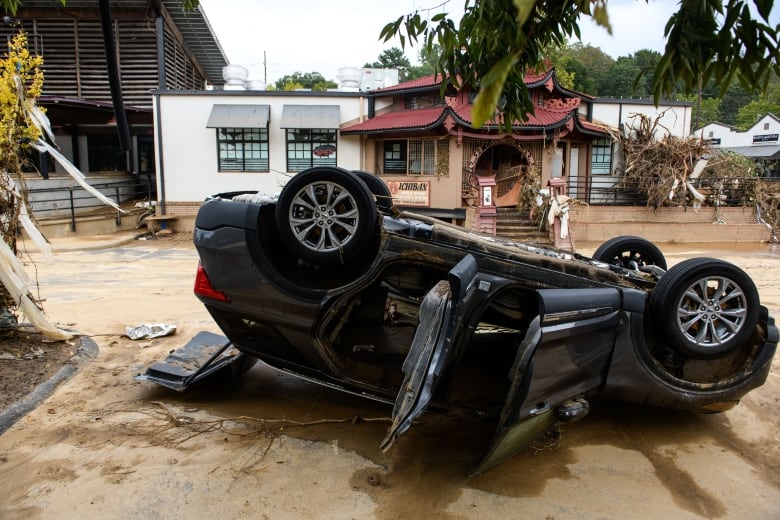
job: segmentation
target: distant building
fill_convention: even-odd
[[[750,158],[757,162],[763,177],[780,177],[780,119],[771,113],[765,115],[747,130],[742,131],[735,127],[716,122],[711,123],[693,131],[694,136],[707,140],[713,149],[731,151]]]
[[[349,169],[361,169],[361,139],[357,136],[342,136],[339,128],[361,120],[366,114],[365,92],[355,91],[292,91],[228,90],[197,91],[155,91],[154,96],[158,169],[158,190],[159,202],[167,213],[183,216],[194,214],[206,196],[217,193],[244,190],[254,190],[272,195],[280,190],[290,176],[311,166],[337,166]]]

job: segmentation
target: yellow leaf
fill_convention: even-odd
[[[512,0],[517,10],[517,19],[520,27],[527,21],[527,20],[533,10],[537,0]]]

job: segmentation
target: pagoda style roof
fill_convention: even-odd
[[[386,111],[364,121],[342,128],[341,133],[347,135],[430,131],[443,126],[451,133],[455,125],[468,130],[476,130],[489,133],[500,129],[499,121],[493,120],[477,129],[473,122],[473,97],[470,92],[463,90],[454,93],[450,92],[433,106]],[[537,136],[543,136],[548,132],[565,127],[600,136],[605,133],[601,127],[588,122],[578,111],[583,101],[592,101],[593,97],[570,90],[559,85],[555,77],[554,68],[539,73],[530,72],[525,75],[525,81],[529,91],[537,91],[545,94],[538,99],[533,113],[529,113],[524,121],[516,121],[512,126],[515,133],[532,133]],[[441,90],[442,75],[431,75],[373,91],[369,94],[372,98],[389,97],[400,97]]]

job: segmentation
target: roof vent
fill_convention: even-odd
[[[245,66],[230,64],[223,67],[222,72],[226,87],[236,87],[243,88],[248,77],[249,71]]]
[[[247,81],[246,81],[245,85],[247,90],[253,90],[255,91],[266,90],[266,82],[260,79],[252,79]]]
[[[346,90],[351,89],[357,90],[360,86],[363,74],[362,69],[354,67],[345,67],[338,69],[337,77],[339,81],[339,88]]]

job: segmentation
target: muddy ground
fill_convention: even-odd
[[[191,292],[197,257],[186,233],[171,238],[137,242],[108,250],[61,252],[54,263],[32,253],[30,270],[37,272],[47,314],[55,321],[89,335],[101,350],[96,358],[0,438],[0,519],[178,518],[489,518],[575,519],[580,518],[730,518],[777,519],[780,515],[780,359],[766,384],[725,414],[707,415],[652,409],[601,401],[584,420],[567,425],[560,438],[470,480],[466,475],[491,434],[491,424],[465,422],[443,414],[429,414],[385,454],[377,449],[387,427],[391,407],[308,384],[260,365],[236,383],[218,382],[181,395],[132,378],[200,330],[219,331]],[[780,255],[772,246],[712,251],[690,246],[664,247],[671,264],[690,255],[715,256],[733,261],[748,271],[759,287],[763,303],[780,317]],[[132,341],[123,335],[127,326],[160,322],[177,324],[176,335],[150,340]]]
[[[33,328],[22,325],[14,330],[7,330],[0,333],[0,412],[28,395],[40,384],[53,378],[63,366],[69,363],[77,348],[77,341],[64,342],[48,340]],[[0,424],[0,432],[4,430]]]

